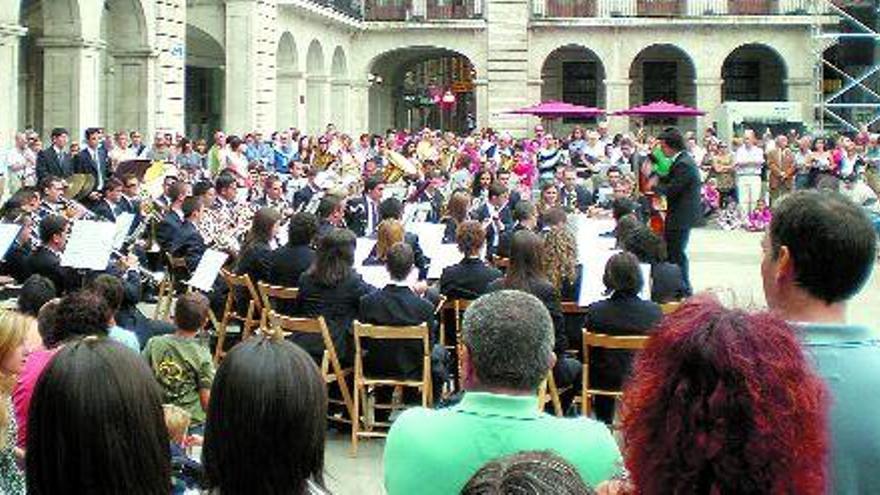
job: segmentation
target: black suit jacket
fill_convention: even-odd
[[[539,299],[546,307],[551,317],[553,323],[555,340],[554,351],[560,359],[563,354],[568,348],[568,342],[560,299],[557,291],[547,280],[534,280],[526,292],[527,292]],[[486,291],[489,292],[508,289],[504,279],[498,279],[491,283]]]
[[[499,270],[486,264],[478,258],[465,258],[459,263],[448,267],[443,270],[440,280],[440,293],[450,298],[473,300],[487,292],[489,284],[503,275]]]
[[[107,155],[100,146],[97,151],[98,160],[96,163],[88,149],[85,146],[76,156],[73,161],[73,172],[79,174],[89,174],[93,176],[95,180],[95,187],[97,191],[98,183],[105,184],[110,177],[109,168],[107,165]]]
[[[352,332],[353,321],[358,317],[361,298],[377,289],[363,281],[360,275],[352,271],[349,277],[335,286],[328,286],[318,283],[309,272],[303,274],[298,282],[299,291],[295,314],[306,316],[324,316],[339,358],[342,363],[348,364],[352,362],[353,349]],[[317,335],[294,334],[291,339],[309,352],[319,363],[324,349],[323,340]]]
[[[102,218],[111,222],[116,222],[117,214],[106,200],[101,200],[93,205],[91,209],[98,217]],[[121,201],[117,207],[120,212],[124,211],[123,208]]]
[[[49,278],[54,284],[57,292],[59,296],[77,290],[81,288],[81,281],[80,277],[74,269],[61,266],[60,261],[60,256],[56,254],[44,246],[40,246],[27,260],[28,274],[38,274]]]
[[[304,208],[311,200],[312,196],[318,192],[318,191],[312,189],[311,185],[307,185],[294,193],[293,198],[293,208],[296,209]]]
[[[663,262],[652,265],[651,270],[651,300],[656,303],[661,304],[686,298],[688,294],[687,288],[685,287],[681,270],[679,266],[668,262]]]
[[[268,281],[271,262],[272,249],[267,242],[255,242],[243,249],[236,266],[236,273],[240,275],[246,274],[249,276],[254,288],[258,290],[257,287],[258,282],[263,282]],[[235,294],[236,310],[239,315],[245,315],[247,310],[247,306],[251,298],[247,289],[238,286]]]
[[[702,216],[701,205],[701,183],[698,169],[691,155],[686,152],[681,152],[674,161],[667,176],[661,177],[654,190],[666,197],[668,206],[665,228],[669,230],[684,230],[689,229],[699,222]]]
[[[194,273],[198,264],[207,248],[203,238],[193,223],[189,221],[185,221],[178,230],[177,234],[171,244],[171,252],[173,256],[185,258],[187,267],[190,273]]]
[[[406,326],[427,323],[431,333],[431,340],[435,343],[434,330],[434,307],[430,302],[418,296],[408,287],[393,285],[388,285],[383,289],[362,297],[360,301],[359,320],[365,323],[393,326]],[[367,353],[364,360],[365,369],[375,375],[382,376],[402,377],[408,379],[421,379],[422,359],[422,347],[420,342],[411,341],[403,342],[375,342],[367,338],[364,342]]]
[[[368,209],[370,203],[365,196],[361,196],[347,201],[345,216],[346,226],[359,237],[363,237],[372,233],[368,231]],[[378,214],[378,204],[375,204],[374,230],[378,225],[379,221]]]
[[[512,216],[510,202],[508,201],[497,213],[498,218],[503,227],[500,233],[498,232],[494,222],[490,222],[486,229],[486,240],[487,250],[489,254],[495,254],[496,247],[495,240],[506,231],[512,228],[514,222]],[[483,222],[489,219],[489,207],[485,203],[476,211],[476,220]]]
[[[637,295],[614,293],[610,298],[592,303],[586,310],[586,328],[593,332],[614,335],[646,335],[662,317],[660,306],[652,302],[641,300]],[[590,369],[590,385],[594,387],[611,388],[619,388],[629,373],[633,353],[625,350],[607,350],[597,349],[591,350]]]
[[[156,234],[156,240],[162,250],[168,252],[172,252],[172,245],[183,223],[183,221],[179,215],[175,212],[172,211],[167,213],[157,227]]]
[[[297,287],[301,276],[312,264],[316,255],[314,249],[307,245],[286,245],[275,250],[269,257],[269,267],[268,280],[270,284],[286,287]],[[285,301],[279,301],[274,305],[278,311],[284,314],[293,314],[295,310],[295,304]]]
[[[593,195],[584,184],[576,184],[574,191],[568,191],[564,186],[560,190],[560,204],[564,207],[567,212],[573,212],[577,211],[582,212],[586,212],[593,203]]]
[[[54,146],[49,146],[38,153],[36,161],[36,173],[38,182],[44,178],[51,175],[63,178],[69,177],[73,172],[70,155],[64,151],[60,157],[56,152]]]
[[[441,221],[445,226],[442,243],[447,244],[455,244],[457,239],[457,235],[456,233],[458,225],[456,221],[451,218],[446,218]]]
[[[512,242],[512,238],[515,233],[527,228],[517,222],[512,228],[506,230],[501,234],[495,254],[500,257],[509,258]]]

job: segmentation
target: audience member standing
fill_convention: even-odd
[[[738,197],[739,203],[746,212],[752,211],[757,201],[762,198],[762,186],[761,175],[764,162],[764,151],[759,145],[753,130],[747,129],[743,135],[743,145],[734,154],[734,164],[736,168]]]
[[[846,323],[846,303],[859,292],[868,279],[875,263],[877,244],[876,235],[865,213],[856,205],[837,193],[803,191],[792,194],[775,208],[772,221],[762,243],[763,257],[761,269],[766,300],[771,309],[803,330],[806,349],[813,357],[819,374],[825,378],[831,394],[830,433],[829,493],[840,494],[880,493],[880,475],[876,468],[880,463],[880,429],[864,419],[874,416],[880,405],[880,344],[874,330]]]
[[[0,399],[2,403],[0,407],[0,493],[7,495],[23,495],[25,491],[25,481],[19,465],[23,460],[24,452],[17,447],[17,436],[18,430],[15,412],[11,398],[11,394],[18,375],[23,370],[26,354],[24,346],[25,336],[30,326],[30,319],[24,315],[5,310],[0,316]]]

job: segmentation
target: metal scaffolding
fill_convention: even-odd
[[[824,132],[827,118],[848,131],[858,131],[861,124],[870,126],[880,121],[880,95],[869,86],[871,78],[880,73],[880,59],[877,55],[877,45],[880,41],[880,34],[876,28],[865,24],[846,11],[841,0],[813,0],[812,49],[816,61],[814,71],[815,96],[814,101],[816,123],[820,131]],[[875,54],[871,65],[856,72],[848,70],[843,64],[836,64],[825,55],[828,48],[847,39],[871,40],[875,45]],[[824,86],[826,70],[838,76],[843,82],[842,87],[827,95]],[[844,101],[844,96],[861,90],[859,101]],[[863,115],[851,111],[855,109],[870,109],[872,114],[865,121]],[[837,25],[830,25],[825,22],[828,15],[837,16],[840,20]],[[880,9],[877,2],[871,2],[874,9]]]

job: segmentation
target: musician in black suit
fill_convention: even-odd
[[[623,249],[636,255],[640,262],[651,264],[651,301],[660,304],[682,300],[687,297],[687,291],[682,276],[680,267],[667,261],[665,241],[646,226],[641,225],[624,236],[622,240]]]
[[[668,174],[664,177],[652,176],[650,180],[656,192],[666,197],[667,203],[667,215],[665,221],[664,239],[666,243],[670,261],[680,266],[688,296],[692,291],[689,276],[689,265],[686,251],[691,228],[697,224],[702,218],[701,203],[701,183],[698,169],[692,157],[685,149],[685,143],[682,134],[676,128],[668,128],[657,137],[665,155],[671,157],[673,162]]]
[[[107,185],[104,190],[103,198],[94,204],[91,209],[98,217],[111,222],[115,222],[120,214],[126,212],[126,207],[122,201],[123,182],[114,177],[108,180]]]
[[[293,196],[293,208],[298,211],[302,211],[310,202],[313,196],[321,192],[322,190],[316,182],[317,174],[317,168],[309,168],[309,169],[306,175],[307,179],[307,185],[296,191]]]
[[[322,237],[336,228],[346,228],[345,214],[346,210],[346,199],[340,195],[332,194],[324,194],[320,200],[316,212],[319,222],[317,237]]]
[[[560,197],[560,203],[567,213],[586,212],[593,203],[593,196],[585,184],[577,184],[577,168],[570,166],[564,169],[563,174],[563,184],[559,191]]]
[[[183,201],[182,210],[184,221],[180,226],[170,246],[170,251],[173,256],[185,258],[187,269],[193,274],[197,266],[207,248],[204,239],[196,226],[200,218],[204,207],[200,198],[192,197],[188,197]],[[168,215],[176,214],[177,213],[173,212]]]
[[[28,274],[38,274],[48,278],[54,283],[59,295],[74,291],[81,287],[81,279],[74,269],[61,266],[61,255],[65,249],[69,233],[69,222],[63,215],[51,215],[40,221],[40,234],[41,246],[27,259]]]
[[[268,282],[273,285],[288,287],[298,287],[299,280],[302,275],[312,264],[315,258],[315,251],[313,245],[317,234],[318,226],[317,218],[311,213],[300,212],[294,215],[289,224],[288,231],[288,244],[277,249],[270,254],[269,265]],[[294,306],[286,301],[278,301],[277,310],[284,314],[293,314]]]
[[[36,173],[38,183],[48,176],[53,176],[61,178],[69,177],[73,172],[73,168],[69,154],[65,150],[67,146],[69,138],[69,134],[65,128],[54,128],[51,133],[51,137],[52,145],[40,151],[37,156],[36,163]]]
[[[593,332],[611,335],[645,335],[662,317],[662,311],[656,303],[640,299],[638,295],[644,283],[637,256],[624,252],[613,255],[606,264],[603,281],[607,289],[612,291],[611,296],[607,299],[590,304],[586,310],[586,328]],[[594,388],[619,389],[629,372],[633,353],[623,350],[610,350],[596,349],[591,351],[590,360],[590,386]],[[594,398],[596,417],[610,424],[613,418],[614,400],[604,397]]]
[[[502,170],[497,171],[496,177],[496,181],[509,190],[509,194],[508,203],[511,210],[522,200],[521,194],[516,190],[511,188],[509,182],[511,175],[510,170]]]
[[[375,290],[353,268],[356,237],[352,232],[346,229],[335,228],[318,239],[317,255],[313,264],[300,278],[298,285],[299,292],[296,304],[296,314],[306,316],[324,316],[340,361],[344,365],[352,364],[353,350],[352,332],[353,322],[358,315],[361,298]],[[291,339],[312,355],[316,362],[320,362],[325,347],[320,336],[295,334]]]
[[[537,227],[537,211],[533,203],[529,201],[520,201],[513,207],[512,216],[514,223],[512,227],[501,234],[495,254],[500,257],[507,258],[510,256],[510,250],[513,235],[517,232],[524,230],[534,231]]]
[[[157,227],[156,236],[156,240],[162,250],[168,252],[172,252],[172,245],[185,219],[185,216],[182,208],[188,192],[189,185],[179,180],[170,186],[169,193],[171,197],[171,202],[169,210]]]
[[[478,209],[476,213],[476,219],[486,225],[486,233],[487,255],[494,255],[499,241],[500,235],[507,230],[511,228],[513,224],[513,220],[509,203],[509,193],[506,187],[496,182],[489,186],[488,193],[488,199]]]
[[[442,173],[438,170],[434,169],[428,169],[425,174],[425,178],[418,188],[411,200],[416,203],[427,204],[431,206],[424,221],[431,223],[439,223],[441,219],[441,214],[445,200],[443,194],[440,189],[442,187],[444,180]]]
[[[373,176],[366,179],[364,185],[364,195],[347,201],[345,220],[347,226],[351,230],[359,237],[369,236],[374,234],[380,221],[378,210],[384,191],[385,185],[381,176]]]
[[[447,267],[442,272],[439,285],[441,294],[451,298],[473,300],[486,293],[490,283],[503,275],[499,270],[486,264],[479,256],[485,242],[485,232],[481,224],[476,221],[469,220],[460,224],[456,232],[456,238],[459,250],[465,255],[464,259],[457,264]]]
[[[362,297],[360,301],[359,320],[365,323],[389,326],[411,326],[425,324],[429,327],[432,350],[432,378],[434,385],[434,399],[439,401],[442,390],[442,384],[446,379],[444,361],[445,349],[438,345],[434,317],[434,305],[426,299],[420,296],[408,285],[406,281],[413,267],[413,249],[403,241],[391,247],[386,255],[385,266],[391,278],[391,282],[382,289]],[[390,342],[376,342],[366,339],[364,365],[366,372],[372,376],[383,376],[416,380],[421,379],[423,349],[420,342],[409,341],[404,343]],[[383,393],[376,400],[381,403],[389,402],[391,390],[386,387],[378,389]]]
[[[267,281],[269,277],[271,255],[273,250],[270,244],[276,236],[281,217],[281,213],[270,207],[264,207],[257,211],[254,216],[250,230],[245,241],[235,269],[236,273],[240,275],[247,274],[255,289],[258,283]],[[236,293],[235,298],[238,314],[242,315],[246,314],[250,296],[246,288],[238,287]]]
[[[419,271],[419,280],[425,280],[431,259],[425,255],[421,247],[417,233],[406,231],[404,234],[404,242],[410,245],[413,251],[415,265]],[[389,198],[384,200],[380,203],[378,212],[380,223],[387,219],[393,219],[402,223],[403,212],[404,208],[402,202],[395,198]]]
[[[95,181],[94,191],[89,195],[89,199],[94,202],[101,195],[97,192],[103,190],[110,174],[106,152],[99,146],[102,139],[102,130],[99,128],[88,128],[85,132],[85,145],[80,152],[74,159],[73,169],[76,174],[88,174],[92,175]]]

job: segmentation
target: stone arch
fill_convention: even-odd
[[[300,91],[300,81],[303,75],[299,72],[297,47],[294,37],[289,31],[285,31],[279,39],[276,55],[277,112],[276,116],[278,128],[297,127],[299,123]]]
[[[461,52],[443,46],[415,45],[388,50],[374,57],[368,65],[367,80],[369,84],[369,127],[371,131],[380,133],[390,127],[406,127],[413,128],[426,125],[462,130],[468,119],[477,120],[474,84],[477,72],[473,59]],[[436,92],[436,88],[453,92],[456,97],[454,106],[445,109],[435,106],[414,107],[413,102],[425,97],[424,90]],[[412,67],[433,62],[438,66],[435,78],[423,71],[422,77],[428,80],[427,88],[423,88],[425,81],[412,81]]]
[[[100,98],[101,120],[109,131],[137,129],[145,133],[150,127],[148,104],[150,100],[149,79],[149,66],[151,62],[151,50],[148,42],[149,36],[145,14],[141,0],[107,0],[103,5],[100,27],[101,38],[105,41],[106,45],[101,56],[101,85]]]
[[[559,47],[550,52],[545,59],[541,67],[541,101],[557,100],[580,105],[604,108],[606,104],[605,80],[606,76],[604,64],[597,54],[591,48],[578,44],[568,44]]]
[[[337,46],[334,51],[331,63],[331,68],[330,72],[331,76],[331,122],[335,124],[338,129],[348,130],[347,116],[348,98],[350,87],[350,83],[348,75],[347,58],[344,50],[342,46]]]
[[[692,58],[683,48],[673,44],[655,44],[644,48],[635,56],[630,66],[629,77],[631,81],[630,92],[630,104],[634,106],[661,99],[691,106],[696,105],[696,88],[694,82],[696,78],[696,68]]]
[[[323,47],[317,39],[313,39],[309,45],[306,57],[306,117],[307,129],[309,133],[318,133],[326,123],[327,118],[325,112],[326,106],[328,79],[327,79]]]
[[[788,76],[788,70],[785,60],[775,48],[762,43],[747,43],[739,46],[730,52],[723,62],[720,76],[723,80],[722,91],[722,101],[783,101],[787,99],[786,80]]]
[[[185,127],[187,136],[211,139],[213,131],[223,128],[224,95],[225,91],[225,50],[218,40],[198,27],[188,24],[186,28],[185,93]]]

